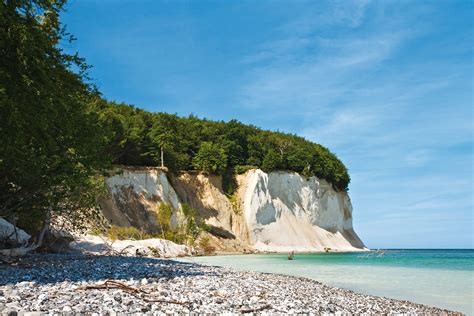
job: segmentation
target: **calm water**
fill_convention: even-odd
[[[188,258],[184,260],[205,264],[230,267],[238,269],[308,277],[330,285],[353,290],[362,293],[408,300],[424,304],[460,311],[470,315],[474,315],[473,305],[474,297],[474,250],[388,250],[383,253],[340,253],[318,254],[297,254],[292,262],[287,259],[287,255],[281,254],[220,256]]]

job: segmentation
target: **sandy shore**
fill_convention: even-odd
[[[458,313],[409,302],[359,294],[346,290],[330,287],[310,279],[250,272],[242,272],[220,267],[205,266],[171,260],[135,257],[67,255],[36,255],[27,258],[14,265],[0,264],[0,310],[4,315],[14,311],[20,312],[35,311],[44,313],[73,312],[106,314],[123,313],[142,313],[149,314],[178,312],[219,313],[225,312],[238,313],[295,313],[316,314],[327,313],[414,314],[438,314],[453,315]]]

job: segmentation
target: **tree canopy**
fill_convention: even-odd
[[[290,170],[309,176],[315,176],[327,180],[340,190],[346,190],[350,181],[348,171],[342,162],[326,148],[295,135],[277,132],[262,130],[252,125],[247,125],[235,120],[227,122],[201,119],[193,115],[182,117],[167,113],[153,113],[125,104],[118,104],[101,99],[95,103],[95,111],[101,120],[99,124],[108,131],[107,149],[115,164],[160,166],[159,150],[162,145],[165,149],[164,154],[165,165],[173,172],[184,170],[202,170],[218,174],[233,170],[241,170],[243,166],[254,166],[266,171],[281,170]]]
[[[60,26],[59,17],[64,1],[19,1],[0,1],[0,175],[0,216],[7,217],[13,215],[29,222],[23,223],[23,227],[40,223],[53,213],[72,212],[77,209],[89,209],[95,199],[91,194],[95,181],[91,177],[101,163],[103,143],[102,131],[95,112],[90,111],[91,100],[95,98],[94,88],[87,83],[86,73],[87,67],[83,60],[76,55],[67,54],[58,46],[61,41],[73,40]]]
[[[211,142],[202,142],[199,149],[198,153],[193,157],[192,162],[194,168],[202,170],[209,172],[217,173],[222,171],[226,169],[227,163],[227,156],[226,152],[219,144],[215,144]]]

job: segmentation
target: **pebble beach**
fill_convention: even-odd
[[[0,264],[0,310],[2,314],[34,312],[41,314],[73,313],[88,313],[102,315],[111,315],[123,313],[138,313],[148,315],[166,313],[231,313],[238,314],[251,313],[268,314],[272,313],[289,314],[420,314],[461,315],[459,313],[404,301],[355,293],[351,291],[328,286],[310,279],[253,272],[243,272],[226,268],[181,262],[173,260],[138,257],[70,255],[43,255],[29,256],[14,264]]]

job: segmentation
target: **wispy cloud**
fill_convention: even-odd
[[[329,36],[317,28],[323,25],[345,25],[344,20],[353,28],[360,26],[368,1],[352,2],[352,8],[341,9],[341,3],[335,2],[324,12],[315,12],[311,17],[306,13],[281,28],[280,37],[260,45],[254,54],[246,56],[241,60],[245,64],[252,64],[251,70],[247,72],[246,84],[241,87],[240,93],[241,99],[239,103],[250,108],[275,108],[291,106],[295,110],[325,115],[328,110],[333,111],[332,105],[343,96],[362,92],[357,76],[366,69],[374,69],[379,64],[390,57],[392,53],[409,34],[404,31],[382,30],[378,32],[362,32],[354,36],[345,32],[336,36]]]
[[[472,217],[467,213],[472,206],[472,166],[469,162],[472,152],[451,152],[449,148],[473,142],[472,114],[463,92],[472,80],[466,68],[472,66],[447,59],[438,64],[422,59],[406,60],[406,48],[427,35],[431,29],[416,22],[416,14],[401,15],[397,18],[387,19],[385,3],[361,2],[334,2],[324,11],[310,10],[279,29],[280,36],[261,44],[254,54],[244,57],[242,62],[251,68],[240,90],[240,104],[253,111],[263,111],[273,119],[281,121],[295,117],[299,118],[299,125],[292,131],[325,145],[338,154],[349,167],[353,180],[351,191],[358,218],[357,223],[366,222],[362,229],[372,229],[374,225],[392,225],[392,234],[401,233],[413,226],[425,227],[420,230],[431,234],[444,223],[453,227],[459,222],[452,219],[453,214],[472,224]],[[458,90],[463,99],[443,99],[448,95],[453,95],[453,90]],[[464,236],[470,225],[462,225]],[[367,236],[373,237],[372,233],[366,231]]]
[[[444,246],[472,243],[473,171],[473,126],[472,3],[465,1],[438,2],[341,0],[284,2],[263,0],[231,2],[189,2],[149,1],[146,10],[133,2],[121,1],[114,4],[112,15],[109,1],[73,1],[68,13],[70,30],[79,38],[80,52],[94,66],[93,73],[106,97],[142,106],[149,110],[176,112],[183,115],[191,113],[215,119],[237,119],[265,128],[295,133],[326,146],[348,166],[352,178],[350,192],[354,207],[356,230],[369,245],[398,246],[428,245],[434,240]]]

